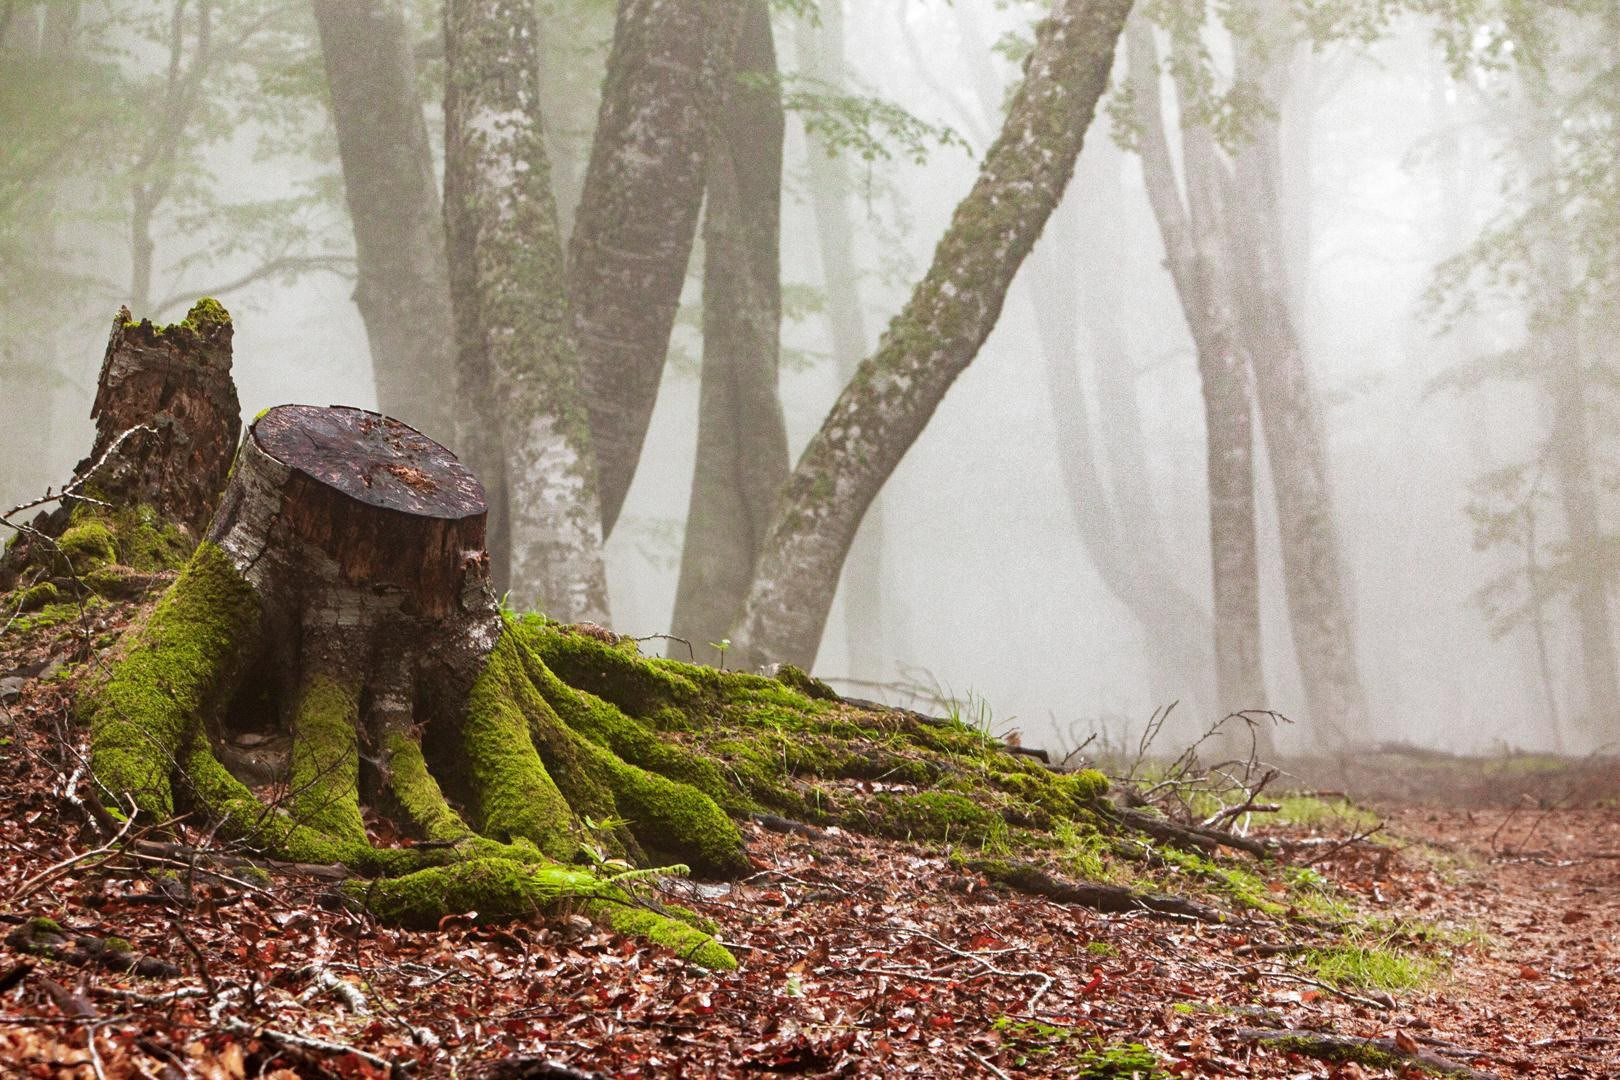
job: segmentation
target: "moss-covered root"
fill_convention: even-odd
[[[657,859],[684,863],[705,874],[726,875],[746,867],[741,835],[735,823],[703,786],[694,786],[690,762],[674,754],[645,762],[666,765],[672,777],[623,759],[615,751],[632,747],[608,734],[608,729],[640,727],[609,703],[581,694],[560,695],[560,683],[532,650],[515,623],[509,622],[472,689],[463,726],[464,758],[470,787],[476,796],[479,832],[503,841],[527,840],[558,861],[572,861],[585,843],[607,846],[606,854],[647,854]],[[581,827],[587,817],[598,823],[593,837]],[[712,779],[718,793],[718,772]]]
[[[261,613],[259,599],[220,547],[203,543],[154,610],[145,626],[136,631],[102,683],[86,696],[86,711],[92,733],[91,763],[94,776],[108,802],[121,805],[126,795],[133,796],[138,809],[164,819],[174,811],[173,777],[176,763],[201,736],[204,720],[226,704],[244,664],[258,648]]]
[[[354,883],[347,887],[351,894],[382,920],[407,926],[434,927],[448,913],[475,913],[479,920],[522,917],[572,906],[613,929],[666,946],[692,962],[714,970],[732,970],[738,965],[730,952],[706,932],[638,902],[618,886],[587,871],[552,863],[527,863],[501,858],[478,858],[448,866],[424,870],[396,878]]]
[[[367,841],[359,801],[359,748],[358,741],[359,687],[322,676],[312,676],[307,682],[297,704],[289,781],[289,807],[295,820],[346,844],[365,846]]]

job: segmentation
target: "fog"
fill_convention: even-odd
[[[1524,102],[1511,73],[1454,72],[1428,20],[1402,15],[1369,40],[1295,47],[1288,95],[1277,103],[1291,307],[1324,424],[1330,484],[1369,719],[1352,742],[1405,742],[1457,752],[1503,748],[1591,750],[1614,736],[1612,700],[1590,706],[1572,594],[1589,578],[1613,601],[1612,548],[1573,551],[1553,483],[1537,496],[1540,549],[1563,583],[1507,624],[1488,615],[1481,592],[1526,564],[1522,544],[1481,545],[1481,480],[1537,458],[1558,422],[1536,377],[1458,385],[1470,362],[1521,348],[1537,326],[1530,299],[1508,279],[1462,289],[1444,267],[1516,208]],[[1031,744],[1073,745],[1092,733],[1114,745],[1133,741],[1162,700],[1148,631],[1100,574],[1080,530],[1086,516],[1127,501],[1151,510],[1156,536],[1132,533],[1123,557],[1162,547],[1179,586],[1209,613],[1212,588],[1205,418],[1197,360],[1144,184],[1142,158],[1117,138],[1118,112],[1096,119],[1063,204],[1012,289],[995,330],[881,492],[881,616],[847,618],[841,589],[814,670],[849,694],[911,702],[917,689],[967,701]],[[930,140],[924,160],[846,157],[867,348],[903,304],[976,173],[1019,66],[994,45],[1029,35],[1036,5],[888,0],[847,6],[843,33],[851,92],[885,101],[965,142]],[[5,298],[1,497],[9,507],[65,480],[90,442],[89,407],[108,319],[130,296],[129,202],[122,184],[60,168],[51,177],[55,269],[71,274],[36,297],[12,289]],[[301,253],[353,254],[330,118],[317,92],[270,115],[223,113],[230,133],[196,143],[191,181],[209,196],[155,219],[157,298],[188,300],[137,315],[176,320],[190,299],[254,271],[264,251],[230,249],[231,230],[200,208],[319,192],[299,214]],[[236,320],[235,373],[245,416],[282,402],[376,406],[366,331],[352,298],[353,276],[336,260],[328,268],[266,277],[219,295]],[[699,249],[639,470],[605,553],[615,631],[640,637],[669,631],[693,468],[699,394]],[[833,360],[807,163],[822,151],[788,112],[781,273],[788,295],[780,394],[795,459],[848,379]],[[1277,734],[1282,751],[1319,749],[1294,653],[1274,492],[1263,464],[1255,468],[1265,705],[1295,721]],[[1061,459],[1078,426],[1054,407],[1032,283],[1038,264],[1060,268],[1060,299],[1082,312],[1073,354],[1104,485],[1076,504]],[[1604,537],[1613,513],[1613,427],[1594,388],[1590,446]],[[551,142],[559,173],[581,173],[592,106],[560,116]],[[612,13],[580,5],[597,46],[570,53],[583,72],[600,72]],[[1612,295],[1583,325],[1595,368],[1614,350]],[[1125,432],[1099,378],[1127,372],[1141,427]],[[1147,491],[1120,474],[1108,440],[1138,439],[1147,460]],[[105,60],[154,79],[166,60],[156,41]],[[800,23],[785,10],[774,18],[778,56],[792,84]],[[31,222],[9,225],[7,281],[36,275],[22,260]],[[319,81],[318,45],[300,10],[287,13],[290,41],[305,33],[304,73]],[[435,79],[432,8],[413,10],[426,81]],[[3,41],[15,52],[45,8],[20,4]],[[20,110],[38,70],[10,65],[5,99]],[[1217,26],[1206,31],[1217,78],[1230,78],[1231,52]],[[1210,721],[1189,697],[1169,738],[1184,739]],[[114,18],[88,2],[73,6],[81,29]],[[437,146],[443,125],[430,91],[427,124]],[[1098,324],[1096,296],[1114,297],[1111,325]],[[119,125],[157,122],[138,112]]]

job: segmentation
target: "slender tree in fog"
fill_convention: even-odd
[[[778,390],[781,306],[779,242],[784,120],[768,6],[765,0],[752,0],[737,42],[732,77],[727,79],[711,129],[704,216],[703,349],[696,461],[671,632],[699,649],[724,638],[741,612],[758,552],[789,470],[789,451]]]
[[[929,269],[871,357],[864,361],[796,465],[764,550],[735,639],[744,663],[780,661],[809,665],[821,637],[837,578],[862,516],[957,377],[972,360],[997,320],[1012,280],[1067,186],[1087,128],[1106,85],[1130,0],[1059,0],[1039,34],[999,137],[986,154],[975,187],[958,206]]]
[[[336,131],[348,208],[354,231],[358,275],[354,299],[366,327],[379,409],[441,439],[453,437],[453,352],[442,211],[427,128],[417,88],[416,64],[399,0],[314,0],[333,123]]]
[[[464,455],[488,484],[504,476],[513,602],[523,609],[542,610],[559,619],[607,622],[607,597],[590,437],[581,402],[578,361],[570,335],[563,253],[543,139],[533,5],[526,0],[448,0],[445,7],[446,81],[445,220],[459,392],[471,421],[460,434]]]
[[[747,4],[744,0],[621,0],[591,155],[568,249],[568,281],[599,484],[603,536],[611,533],[633,478],[657,395],[701,205],[708,129]]]
[[[1283,105],[1294,44],[1283,5],[1267,0],[1251,32],[1237,37],[1235,79],[1258,89],[1267,107],[1256,112],[1235,148],[1233,173],[1218,173],[1230,190],[1229,215],[1237,336],[1249,358],[1277,506],[1284,582],[1290,625],[1314,733],[1330,732],[1340,740],[1358,737],[1366,727],[1366,702],[1357,658],[1356,633],[1332,497],[1327,438],[1317,395],[1293,313],[1282,205],[1282,169],[1278,111]]]
[[[1197,123],[1183,123],[1181,143],[1186,196],[1183,203],[1167,134],[1160,90],[1160,59],[1151,23],[1138,16],[1128,28],[1130,100],[1134,106],[1133,132],[1141,158],[1147,192],[1163,241],[1167,262],[1194,345],[1201,379],[1206,435],[1217,698],[1221,710],[1258,707],[1265,703],[1261,658],[1258,561],[1255,525],[1253,414],[1247,366],[1236,341],[1227,246],[1225,197],[1213,134]]]

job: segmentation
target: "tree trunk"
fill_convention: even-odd
[[[1256,394],[1277,501],[1286,597],[1308,710],[1316,731],[1326,728],[1337,742],[1363,737],[1367,727],[1367,705],[1359,671],[1356,636],[1337,525],[1333,512],[1326,436],[1323,420],[1292,313],[1281,216],[1279,138],[1275,118],[1260,119],[1237,152],[1231,188],[1236,212],[1229,225],[1239,303],[1241,336],[1252,362]],[[1239,73],[1262,87],[1273,107],[1281,106],[1288,43],[1268,37],[1258,44],[1249,39],[1239,51]]]
[[[593,146],[568,251],[568,280],[599,486],[602,536],[610,534],[629,490],[656,398],[702,201],[709,125],[747,0],[621,0]]]
[[[471,420],[460,436],[475,469],[502,480],[506,521],[496,517],[494,551],[506,553],[509,583],[515,605],[570,620],[608,621],[601,525],[589,431],[581,404],[579,359],[570,337],[563,257],[542,134],[533,8],[523,0],[452,0],[446,6],[446,139],[445,216],[459,388]]]
[[[1557,484],[1565,528],[1565,550],[1560,552],[1579,644],[1582,694],[1585,707],[1580,719],[1588,737],[1599,741],[1613,738],[1620,709],[1620,674],[1617,669],[1608,589],[1613,579],[1599,507],[1598,484],[1593,465],[1588,363],[1583,354],[1581,313],[1570,253],[1574,247],[1556,215],[1546,215],[1532,238],[1533,270],[1545,295],[1534,299],[1528,326],[1534,371],[1548,416],[1547,452]],[[1551,184],[1555,169],[1554,120],[1544,108],[1530,110],[1530,133],[1522,135],[1530,169],[1539,183]]]
[[[846,158],[813,139],[807,139],[808,195],[815,223],[826,301],[826,322],[838,375],[844,383],[853,377],[869,346],[860,292],[861,274],[854,243],[856,233],[849,200],[854,186]],[[843,599],[849,677],[877,682],[893,673],[885,665],[886,658],[902,655],[885,596],[885,500],[880,493],[864,516],[847,557],[838,590]],[[795,26],[799,70],[837,92],[846,92],[844,0],[831,0],[821,5],[819,26],[801,18]]]
[[[1131,87],[1136,108],[1136,132],[1148,194],[1166,251],[1166,259],[1195,348],[1201,378],[1206,427],[1217,695],[1219,709],[1226,711],[1263,707],[1258,566],[1255,525],[1252,411],[1246,367],[1233,339],[1229,278],[1223,255],[1223,209],[1216,171],[1221,167],[1207,131],[1192,124],[1182,130],[1188,206],[1183,205],[1166,136],[1159,87],[1159,59],[1151,24],[1138,18],[1128,30]]]
[[[1081,243],[1071,211],[1060,208],[1042,245],[1035,250],[1030,280],[1035,320],[1058,438],[1058,464],[1086,554],[1107,589],[1140,623],[1155,707],[1186,700],[1202,715],[1211,707],[1208,617],[1177,583],[1156,536],[1157,519],[1120,513],[1119,504],[1151,497],[1145,492],[1127,491],[1131,484],[1115,473],[1112,499],[1094,448],[1100,440],[1092,430],[1079,365],[1080,302],[1074,294],[1091,290],[1093,282],[1077,286],[1069,276]],[[1131,359],[1123,347],[1101,351],[1096,367],[1128,367]],[[1108,318],[1103,302],[1089,304],[1097,318]],[[1109,336],[1105,331],[1094,336],[1103,341]]]
[[[442,438],[454,435],[453,395],[444,391],[454,372],[454,349],[444,245],[444,224],[426,124],[416,88],[416,68],[406,24],[397,0],[314,0],[346,195],[355,237],[358,277],[354,298],[367,330],[379,409]]]
[[[756,0],[746,19],[735,56],[735,76],[717,114],[708,161],[708,192],[704,223],[703,360],[696,464],[671,633],[701,650],[723,639],[740,615],[759,550],[774,511],[777,495],[789,472],[788,444],[778,392],[781,302],[779,249],[783,119],[768,5]]]
[[[1001,134],[986,155],[977,183],[958,208],[928,271],[903,312],[892,323],[874,355],[861,366],[806,449],[789,482],[737,633],[733,635],[746,664],[811,663],[817,650],[840,569],[864,513],[960,373],[969,365],[997,320],[1011,282],[1068,183],[1086,130],[1105,87],[1130,0],[1060,0],[1041,29]]]

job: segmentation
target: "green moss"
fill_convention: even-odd
[[[963,794],[935,790],[903,795],[880,795],[870,803],[877,819],[874,824],[880,833],[901,838],[955,842],[981,846],[1005,839],[1006,824],[999,812]]]
[[[1280,1035],[1263,1039],[1265,1044],[1289,1053],[1294,1053],[1337,1064],[1355,1063],[1378,1069],[1400,1070],[1409,1066],[1415,1067],[1409,1059],[1382,1049],[1371,1041],[1353,1044],[1326,1041],[1298,1035]]]
[[[391,732],[385,738],[390,790],[396,802],[407,818],[428,840],[453,843],[473,837],[473,831],[448,804],[437,781],[429,770],[418,741],[399,732]]]
[[[475,912],[480,919],[523,917],[555,911],[564,906],[576,907],[620,932],[637,935],[670,948],[694,962],[715,970],[735,969],[735,959],[706,932],[640,904],[621,889],[587,871],[553,863],[529,864],[499,858],[479,858],[395,878],[348,885],[347,890],[380,918],[407,926],[435,927],[446,914]]]
[[[837,701],[842,699],[827,683],[815,678],[799,667],[789,664],[784,664],[778,669],[776,677],[779,681],[811,699],[829,701]]]
[[[317,676],[308,681],[296,708],[289,783],[289,799],[295,820],[344,843],[365,845],[366,835],[359,804],[358,687]]]
[[[573,828],[574,810],[544,766],[531,735],[531,720],[518,705],[520,684],[527,685],[519,637],[507,631],[501,635],[472,689],[462,730],[467,778],[477,799],[476,811],[480,833],[502,840],[527,839],[551,857],[567,862],[579,849],[581,835]]]
[[[15,599],[16,609],[25,612],[33,612],[55,605],[66,607],[71,613],[70,618],[77,614],[77,606],[71,604],[59,605],[62,598],[61,592],[53,582],[43,581],[17,593]],[[56,625],[60,620],[42,622],[37,617],[33,622],[33,626]]]
[[[75,573],[84,573],[94,568],[117,560],[117,550],[115,546],[113,532],[102,521],[87,521],[69,527],[57,541],[57,550]]]
[[[32,917],[27,920],[27,925],[31,933],[42,933],[63,934],[64,930],[56,921],[47,917]]]
[[[116,954],[128,954],[134,951],[131,943],[126,938],[111,936],[104,939],[103,948],[105,952]]]
[[[159,337],[179,333],[194,334],[203,334],[222,326],[228,326],[232,323],[228,312],[218,301],[210,297],[204,297],[196,301],[183,320],[166,326],[153,324],[153,333]],[[124,325],[137,325],[132,322]]]
[[[98,783],[115,804],[130,793],[139,808],[163,819],[175,809],[170,774],[188,744],[198,737],[204,720],[225,704],[241,665],[257,646],[260,612],[257,596],[220,548],[204,543],[131,641],[127,652],[113,666],[105,682],[85,697],[92,734],[92,769]]]
[[[1262,878],[1239,867],[1222,865],[1200,855],[1166,846],[1153,849],[1153,855],[1190,876],[1208,883],[1229,896],[1243,906],[1277,916],[1285,915],[1287,910],[1285,906],[1272,899],[1267,884]]]
[[[1164,1070],[1154,1053],[1140,1044],[1103,1044],[1072,1027],[1002,1016],[992,1024],[1017,1066],[1028,1066],[1038,1062],[1061,1068],[1062,1075],[1091,1080],[1168,1080],[1170,1074]]]

